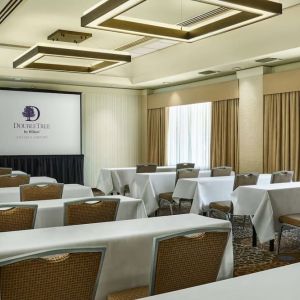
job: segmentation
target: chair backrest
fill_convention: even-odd
[[[62,196],[64,184],[60,183],[38,183],[36,184],[29,184],[20,186],[20,200],[23,201],[49,200],[60,199],[62,198]]]
[[[2,204],[0,207],[0,232],[14,231],[32,229],[34,228],[36,214],[38,206],[36,205],[16,205]]]
[[[178,169],[176,173],[176,184],[179,179],[190,178],[198,178],[200,170],[198,169],[190,168],[184,169]]]
[[[274,172],[271,177],[271,184],[278,183],[285,183],[292,182],[294,173],[293,171],[280,171],[278,172]]]
[[[0,167],[0,175],[8,175],[12,174],[12,168],[8,168]]]
[[[183,169],[188,169],[186,168],[190,169],[195,167],[195,163],[179,163],[177,164],[176,165],[176,170]]]
[[[73,299],[72,300],[94,299],[105,254],[105,247],[100,248],[76,249],[62,249],[50,251],[33,253],[1,260],[0,261],[0,281],[1,299],[14,300],[12,299],[33,300]]]
[[[157,170],[157,165],[155,164],[140,164],[136,166],[136,173],[155,173]]]
[[[180,233],[163,237],[155,238],[153,248],[153,260],[150,287],[150,295],[154,295],[178,290],[209,283],[216,281],[229,236],[230,229],[208,229],[204,231],[199,229]]]
[[[212,168],[211,173],[211,177],[229,176],[230,176],[232,171],[232,167],[225,166],[222,166],[218,167]]]
[[[259,174],[255,173],[250,173],[248,174],[236,174],[235,177],[233,190],[234,190],[240,186],[252,185],[256,185],[259,177]]]
[[[29,184],[30,180],[30,175],[1,175],[0,178],[0,188],[11,187],[19,187],[20,185]]]
[[[64,213],[65,211],[64,220],[64,225],[74,225],[94,223],[107,222],[114,221],[116,220],[120,199],[102,198],[96,197],[94,198],[81,200],[69,202],[64,202]]]

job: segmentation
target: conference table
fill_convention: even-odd
[[[231,195],[233,191],[234,179],[236,178],[233,176],[224,176],[220,177],[198,178],[179,179],[176,185],[175,189],[173,193],[173,197],[174,201],[178,203],[180,198],[187,199],[193,199],[193,201],[190,212],[193,213],[199,214],[207,211],[211,202],[222,201],[227,201],[231,200]],[[260,174],[258,180],[257,185],[262,185],[269,184],[271,179],[271,174]]]
[[[140,198],[144,201],[145,205],[148,215],[153,214],[158,208],[158,196],[160,193],[173,192],[175,187],[176,173],[175,171],[171,172],[167,172],[145,173],[139,173],[135,175],[132,181],[129,186],[130,188],[130,196],[136,198]],[[199,172],[199,178],[207,177],[211,177],[211,170],[204,170]]]
[[[12,175],[26,175],[28,174],[24,172],[19,170],[13,170],[12,173]]]
[[[23,254],[52,249],[64,248],[69,249],[73,247],[107,247],[105,258],[95,299],[98,300],[106,300],[107,294],[126,289],[149,284],[151,268],[153,238],[164,235],[195,229],[204,230],[210,228],[232,229],[230,222],[223,220],[219,220],[191,214],[186,215],[181,215],[120,221],[71,226],[46,228],[31,230],[0,233],[0,259],[11,257]],[[233,258],[232,235],[229,236],[225,251],[219,271],[218,280],[231,278],[233,273]]]
[[[109,194],[113,192],[116,192],[123,195],[125,185],[130,185],[134,178],[136,174],[136,167],[127,167],[125,168],[104,168],[100,169],[96,187],[100,190],[106,194]],[[161,166],[157,168],[157,172],[168,172],[172,171],[175,172],[176,168],[175,166]]]
[[[91,188],[89,187],[77,184],[65,184],[64,186],[62,198],[75,198],[88,197],[92,197],[94,196]],[[9,187],[7,188],[0,188],[0,204],[2,203],[6,203],[19,202],[20,200],[20,191],[19,187]]]
[[[60,199],[51,200],[33,201],[26,201],[23,205],[37,205],[38,207],[35,222],[35,228],[42,228],[64,226],[64,204],[66,203],[80,200],[91,199],[90,197],[84,198]],[[103,199],[120,199],[120,202],[117,215],[116,220],[126,220],[143,218],[147,218],[147,216],[143,201],[140,199],[135,199],[123,196],[107,196],[103,197],[97,197],[96,201]],[[20,204],[18,201],[14,203],[9,203],[9,205]]]
[[[281,300],[285,299],[292,300],[298,300],[300,292],[299,278],[300,268],[300,263],[297,263],[286,266],[255,273],[226,280],[190,288],[162,294],[150,297],[143,298],[143,300],[197,300],[201,299],[210,300],[262,300],[270,299],[275,300]]]
[[[232,195],[232,200],[234,207],[234,214],[239,215],[247,215],[252,216],[252,223],[256,231],[259,241],[262,243],[275,239],[275,232],[279,231],[280,225],[278,220],[279,216],[287,214],[300,213],[300,182],[293,182],[287,183],[270,184],[258,186],[242,186],[236,189]]]

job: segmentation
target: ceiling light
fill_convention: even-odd
[[[82,26],[86,27],[139,35],[156,37],[180,41],[191,42],[256,22],[275,16],[282,13],[282,4],[266,0],[195,0],[200,4],[212,5],[212,10],[186,21],[176,24],[170,24],[143,19],[136,17],[127,17],[125,13],[129,12],[136,7],[150,0],[103,0],[83,14],[81,21]]]
[[[95,73],[106,70],[113,67],[130,62],[131,60],[131,55],[125,52],[104,50],[98,50],[86,48],[72,47],[71,46],[67,47],[58,46],[43,44],[38,44],[24,53],[13,62],[13,67],[18,68],[35,69],[57,71],[77,72],[84,73]]]

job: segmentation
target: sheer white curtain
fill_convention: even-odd
[[[169,123],[167,143],[168,165],[175,165],[181,162],[193,162],[201,169],[210,169],[210,157],[211,135],[211,106],[212,108],[211,101],[207,103],[203,103],[171,107],[169,109]]]

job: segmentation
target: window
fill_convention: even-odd
[[[204,103],[171,107],[169,109],[169,123],[167,144],[168,150],[167,149],[168,157],[168,165],[175,165],[181,162],[193,162],[201,169],[210,169],[210,156],[211,134],[211,102],[208,103]]]

